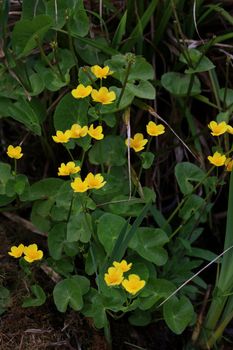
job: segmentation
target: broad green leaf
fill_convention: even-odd
[[[152,278],[154,279],[149,279],[145,287],[142,291],[140,295],[140,304],[139,308],[142,310],[147,310],[149,309],[159,301],[166,298],[172,294],[176,289],[176,286],[171,282],[167,280],[163,279],[158,279]]]
[[[175,72],[169,72],[164,74],[163,74],[161,79],[161,83],[164,88],[172,94],[178,96],[182,97],[187,96],[190,84],[191,78],[191,76],[189,75],[184,74]],[[190,96],[198,95],[201,94],[201,87],[199,79],[195,76],[190,92]]]
[[[212,62],[211,62],[209,58],[204,55],[203,54],[203,53],[196,49],[192,48],[190,48],[181,53],[179,60],[189,66],[189,68],[185,70],[185,73],[191,74],[199,72],[203,72],[208,71],[216,67],[215,66]],[[190,66],[189,59],[191,62],[192,66]]]
[[[128,78],[128,81],[137,80],[142,80],[144,81],[149,80],[153,80],[154,78],[154,70],[151,64],[147,62],[145,58],[141,57],[136,57],[135,60],[135,62],[131,67]]]
[[[66,242],[66,231],[67,225],[64,223],[61,223],[54,225],[50,231],[49,230],[48,239],[48,246],[50,254],[54,260],[59,260],[62,256],[62,254],[65,242]]]
[[[18,101],[10,105],[8,109],[9,115],[14,119],[22,123],[23,124],[30,130],[36,134],[40,136],[41,134],[40,120],[40,116],[38,115],[38,111],[34,109],[32,104],[25,99],[23,98],[19,98]]]
[[[64,312],[66,311],[68,306],[69,306],[76,311],[81,310],[83,306],[83,300],[82,295],[86,294],[89,289],[89,282],[85,277],[81,276],[73,276],[73,277],[65,279],[56,284],[56,285],[53,291],[53,296],[55,304],[57,308],[60,312]]]
[[[140,155],[142,159],[142,165],[143,169],[148,169],[152,166],[154,159],[155,155],[153,153],[149,152],[144,152],[140,154]]]
[[[137,229],[135,236],[134,235],[129,243],[129,247],[134,250],[145,259],[152,262],[157,265],[160,266],[165,264],[167,260],[168,256],[166,251],[163,247],[169,240],[166,234],[163,230],[157,228],[157,229],[152,228],[148,227],[141,227]]]
[[[103,296],[96,291],[95,289],[91,288],[90,292],[87,295],[87,300],[85,300],[85,305],[82,311],[83,314],[87,317],[91,317],[93,320],[96,327],[100,329],[101,328],[105,327],[108,323],[107,315],[106,314],[105,307],[103,304]]]
[[[69,19],[69,25],[71,33],[71,35],[77,35],[81,37],[85,37],[88,34],[89,30],[89,19],[86,12],[84,7],[83,0],[80,0],[77,2],[72,15]]]
[[[80,241],[84,243],[88,243],[90,240],[92,232],[92,224],[91,215],[87,213],[76,213],[72,214],[67,225],[67,241],[70,242],[75,242]]]
[[[124,35],[125,35],[126,29],[127,14],[127,10],[126,10],[123,16],[122,16],[118,26],[115,32],[114,36],[112,40],[112,47],[117,49],[120,44]]]
[[[189,162],[181,162],[183,163],[178,163],[175,167],[175,175],[180,189],[183,194],[186,195],[192,193],[194,187],[191,182],[199,183],[200,182],[204,179],[206,175],[204,171],[194,164],[193,164]]]
[[[143,204],[141,198],[131,197],[129,201],[129,196],[123,195],[118,195],[120,196],[113,197],[112,200],[113,203],[108,206],[109,207],[109,211],[115,214],[123,216],[138,216],[144,206],[144,201]]]
[[[229,108],[229,106],[233,107],[233,89],[227,88],[225,92],[225,88],[221,88],[219,91],[219,97],[222,102],[224,102],[225,99],[226,106]]]
[[[45,3],[45,13],[53,19],[53,27],[56,28],[61,28],[65,25],[66,21],[66,17],[68,13],[68,10],[73,8],[74,4],[74,0],[60,0],[55,3],[55,1],[53,0],[47,0]]]
[[[187,297],[183,296],[179,299],[175,296],[174,296],[166,302],[163,307],[163,313],[165,321],[169,328],[176,334],[181,334],[190,323],[193,319],[195,315],[193,307],[190,301]]]
[[[12,34],[12,43],[13,49],[18,58],[28,55],[34,48],[38,46],[38,41],[41,42],[44,36],[49,29],[52,25],[52,21],[50,17],[45,15],[39,15],[30,20],[25,19],[17,22],[14,27]]]
[[[0,162],[0,195],[5,195],[6,193],[6,186],[7,182],[11,179],[13,179],[13,176],[11,172],[11,167],[10,165],[6,163]]]
[[[40,14],[44,14],[45,12],[44,0],[23,0],[22,5],[22,19],[28,19],[26,20],[33,19],[33,17],[38,15]]]
[[[143,81],[143,80],[138,83],[139,84],[127,83],[127,90],[131,92],[134,96],[141,98],[148,99],[155,99],[155,89],[151,83],[147,81]]]
[[[46,199],[49,197],[55,197],[58,191],[63,184],[64,182],[65,181],[57,178],[48,178],[39,181],[33,184],[31,187],[30,199],[31,201],[39,199]]]
[[[104,138],[104,139],[97,142],[93,145],[88,154],[90,163],[95,164],[105,164],[108,166],[115,166],[113,165],[121,166],[125,164],[126,160],[125,154],[126,152],[126,148],[125,144],[123,140],[120,136],[109,135],[105,137]]]
[[[33,285],[30,288],[31,291],[33,296],[25,298],[23,302],[22,307],[36,307],[40,306],[44,304],[46,300],[46,295],[43,289],[37,284]]]
[[[102,215],[99,220],[97,226],[97,234],[99,239],[101,243],[104,247],[106,252],[111,255],[112,250],[117,239],[120,233],[126,222],[121,216],[116,215],[108,213],[107,213],[103,215]]]
[[[74,98],[71,94],[72,93],[67,93],[61,100],[57,106],[55,111],[54,118],[54,126],[56,130],[60,130],[63,131],[69,129],[72,125],[73,124],[77,123],[81,125],[82,126],[87,125],[87,117],[88,103],[87,99],[78,100]]]
[[[188,197],[188,198],[179,212],[179,217],[180,217],[184,220],[188,220],[193,215],[195,219],[200,221],[201,222],[205,222],[207,219],[207,215],[210,209],[210,207],[203,198],[197,195],[193,194]]]

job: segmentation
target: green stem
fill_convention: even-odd
[[[133,63],[132,61],[129,61],[128,64],[126,71],[126,73],[122,88],[117,104],[117,108],[119,107],[120,103],[125,91],[126,86],[128,79],[128,78],[130,71],[131,68]]]
[[[74,160],[74,158],[68,147],[65,146],[66,149],[68,153],[72,160],[73,162]]]

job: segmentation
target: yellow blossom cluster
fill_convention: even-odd
[[[148,139],[144,139],[144,137],[142,133],[136,133],[133,138],[126,139],[125,142],[126,146],[130,146],[129,147],[134,149],[135,152],[138,152],[144,149],[148,141]],[[151,121],[146,125],[147,134],[151,136],[158,136],[164,133],[165,133],[165,127],[161,124],[157,124]]]
[[[70,141],[70,139],[75,139],[79,138],[84,137],[88,134],[89,135],[93,138],[97,140],[100,140],[104,138],[103,130],[102,126],[97,126],[96,129],[92,123],[88,129],[88,126],[83,126],[83,127],[78,124],[73,124],[70,129],[67,130],[63,132],[59,130],[56,133],[56,135],[52,136],[53,140],[57,143],[66,143]]]
[[[8,157],[19,160],[23,155],[21,146],[18,146],[14,147],[13,145],[9,145],[7,149],[7,150],[6,154],[7,152]]]
[[[91,85],[84,86],[83,84],[79,84],[76,88],[71,91],[72,96],[77,99],[81,99],[85,98],[90,95],[91,95],[93,101],[105,105],[113,103],[116,99],[116,95],[114,91],[109,91],[108,88],[104,87],[101,86],[99,90],[95,89],[93,89]],[[109,75],[113,74],[113,73],[108,66],[106,66],[102,68],[97,65],[95,65],[91,67],[91,71],[98,80],[99,78],[102,82],[102,79],[106,79]]]
[[[39,250],[37,244],[32,244],[28,246],[23,246],[25,245],[21,244],[18,246],[13,246],[12,245],[11,250],[7,253],[11,256],[15,258],[20,258],[24,253],[24,257],[23,258],[29,263],[31,263],[37,260],[41,260],[43,257],[43,251]]]
[[[98,174],[94,175],[94,174],[90,172],[83,181],[80,177],[76,177],[71,183],[71,186],[74,191],[74,192],[81,193],[85,192],[91,189],[99,189],[103,187],[106,183],[106,182],[101,174]]]
[[[226,165],[225,166],[226,171],[232,171],[233,165],[233,161],[231,158],[227,158],[226,155],[223,154],[217,151],[211,156],[207,157],[210,163],[218,167]],[[224,122],[225,121],[218,123],[215,121],[211,121],[208,125],[209,129],[211,130],[211,134],[214,136],[219,136],[224,134],[227,133],[233,134],[233,127]]]
[[[140,277],[136,274],[130,274],[129,273],[128,278],[124,278],[124,273],[130,270],[132,266],[132,263],[127,263],[125,259],[120,262],[113,261],[113,266],[109,267],[107,273],[105,273],[104,278],[105,281],[108,286],[117,286],[121,285],[126,291],[133,295],[134,295],[138,292],[144,287],[146,282],[145,281],[140,279]]]

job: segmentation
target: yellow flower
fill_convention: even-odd
[[[13,246],[11,247],[11,251],[7,253],[11,256],[15,258],[20,258],[22,255],[24,251],[24,247],[25,248],[23,244],[21,244],[17,247],[18,246]]]
[[[128,279],[124,279],[122,283],[122,285],[126,290],[128,292],[134,295],[135,294],[144,287],[146,282],[143,280],[141,280],[139,276],[135,274],[130,274],[128,277]]]
[[[139,133],[136,133],[133,138],[127,139],[126,138],[125,143],[128,147],[128,140],[129,142],[129,147],[134,149],[135,152],[139,152],[139,151],[143,150],[145,145],[148,141],[146,138],[145,140],[143,134]]]
[[[110,75],[114,72],[111,72],[109,67],[107,66],[106,66],[102,68],[99,66],[97,65],[95,65],[91,67],[92,74],[93,73],[96,77],[97,78],[98,78],[102,80],[103,78],[106,79],[108,75]]]
[[[210,163],[216,166],[223,166],[225,164],[226,160],[226,156],[221,154],[222,153],[216,152],[212,155],[214,156],[208,156],[208,159]]]
[[[86,136],[88,131],[88,127],[86,126],[82,127],[78,124],[73,124],[70,130],[71,132],[71,136],[69,137],[73,138],[77,138],[84,137]]]
[[[158,125],[155,123],[151,121],[147,124],[146,129],[147,129],[147,133],[151,136],[158,136],[164,133],[165,133],[165,128],[162,124],[158,124]]]
[[[88,188],[91,189],[99,189],[103,187],[106,183],[106,182],[101,174],[97,174],[95,175],[90,172],[86,177],[84,181],[88,184]]]
[[[72,96],[77,99],[84,98],[88,96],[92,91],[92,87],[89,85],[85,87],[83,84],[79,84],[75,90],[74,88],[71,92]]]
[[[114,91],[109,91],[106,87],[102,87],[98,90],[93,89],[91,95],[92,97],[95,102],[99,102],[103,104],[110,104],[116,99],[116,95]]]
[[[69,142],[69,140],[71,136],[71,131],[69,130],[67,130],[64,132],[58,130],[56,133],[56,136],[52,136],[53,140],[57,143],[65,143]]]
[[[131,269],[132,265],[132,263],[130,263],[128,264],[126,260],[122,260],[121,262],[117,262],[115,261],[113,262],[113,266],[121,270],[123,273],[129,271]]]
[[[227,131],[228,127],[229,126],[225,123],[227,122],[222,122],[218,123],[214,121],[211,121],[208,125],[208,126],[211,130],[212,132],[210,133],[214,136],[218,136],[225,133]]]
[[[227,171],[231,172],[233,168],[233,159],[229,158],[227,158],[225,162],[226,171]]]
[[[20,146],[18,146],[14,147],[13,145],[9,145],[7,149],[7,154],[10,158],[19,159],[23,156],[23,153],[21,153],[22,149]]]
[[[105,281],[108,286],[112,286],[119,285],[122,283],[123,279],[123,272],[119,269],[114,267],[110,267],[109,269],[108,267],[108,273],[105,273],[104,278]]]
[[[71,182],[71,186],[75,193],[76,192],[80,193],[85,192],[88,190],[88,183],[84,180],[83,182],[80,177],[76,178],[75,178],[73,182]]]
[[[231,134],[233,134],[233,127],[229,125],[227,125],[227,132]]]
[[[74,162],[70,161],[72,162],[68,162],[67,164],[63,163],[61,165],[58,169],[59,170],[58,172],[58,176],[68,176],[72,174],[74,174],[80,171],[81,170],[80,166],[76,166]]]
[[[91,124],[88,130],[88,134],[93,138],[97,140],[100,140],[104,138],[104,136],[102,132],[103,132],[103,130],[102,126],[96,126],[98,127],[94,128],[93,124]]]
[[[31,263],[37,260],[41,260],[43,257],[43,251],[39,250],[38,249],[37,244],[32,244],[27,247],[24,247],[24,254],[25,254],[24,258],[27,262]]]

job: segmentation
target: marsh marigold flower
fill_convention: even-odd
[[[146,282],[143,280],[141,280],[139,276],[135,274],[130,274],[128,277],[128,279],[124,279],[122,283],[122,285],[126,290],[128,292],[133,295],[135,294],[144,287]]]
[[[73,138],[77,138],[84,137],[86,136],[88,131],[88,127],[86,126],[82,127],[78,124],[74,124],[71,126],[70,133],[71,131],[71,136],[69,137]]]
[[[86,192],[88,189],[88,183],[84,180],[83,182],[81,178],[77,177],[77,179],[76,177],[72,183],[71,181],[71,186],[74,191],[74,192],[81,193]]]
[[[88,188],[91,189],[99,189],[103,187],[106,183],[106,182],[101,174],[97,174],[95,175],[90,172],[86,177],[84,181],[88,184]]]
[[[102,126],[97,126],[95,129],[93,125],[94,124],[91,124],[88,130],[88,134],[93,138],[97,140],[100,140],[104,138],[103,130]]]
[[[164,133],[165,133],[165,127],[161,124],[157,124],[152,121],[151,121],[146,125],[147,133],[151,136],[158,136]]]
[[[72,96],[77,99],[78,99],[84,98],[91,94],[92,90],[92,86],[89,85],[85,87],[83,84],[79,84],[75,90],[74,88],[71,92]]]
[[[72,162],[68,162],[67,164],[63,163],[61,165],[58,169],[58,176],[68,176],[72,174],[78,173],[81,170],[80,166],[76,166],[74,162],[70,161]]]
[[[139,152],[139,151],[143,150],[145,145],[148,141],[146,138],[145,140],[143,134],[139,133],[136,133],[133,138],[127,139],[125,141],[126,146],[128,146],[129,143],[129,147],[134,149],[135,152]]]
[[[225,164],[226,160],[226,156],[221,154],[222,153],[216,152],[212,155],[214,156],[208,156],[208,159],[210,163],[216,166],[223,166]]]
[[[208,125],[208,126],[211,130],[211,134],[214,136],[218,136],[223,134],[227,131],[228,127],[228,126],[225,121],[218,123],[214,121],[211,121]]]
[[[15,258],[20,258],[24,252],[24,248],[25,248],[23,244],[18,245],[20,246],[13,246],[11,247],[11,251],[7,253],[11,256]]]
[[[104,278],[105,281],[108,286],[113,286],[120,285],[122,283],[123,279],[123,273],[120,269],[113,267],[109,267],[107,273],[105,273]]]
[[[116,99],[116,95],[114,91],[109,91],[106,87],[102,87],[98,90],[93,89],[91,94],[92,98],[95,102],[99,102],[102,104],[110,104]]]
[[[233,168],[233,159],[229,158],[227,158],[225,162],[226,171],[231,172]]]
[[[8,157],[16,159],[20,159],[23,155],[23,153],[21,153],[22,149],[20,146],[18,146],[14,147],[13,145],[9,145],[7,149],[7,150],[6,154],[7,152]]]
[[[103,78],[106,79],[108,75],[110,75],[114,72],[111,72],[109,67],[107,66],[106,66],[102,68],[99,66],[97,65],[95,65],[91,67],[92,74],[93,73],[96,77],[97,78],[98,78],[102,80]]]
[[[43,251],[39,250],[37,244],[32,244],[24,248],[24,254],[25,254],[24,258],[27,262],[31,263],[37,260],[41,260],[43,257]]]
[[[233,134],[233,127],[229,125],[227,125],[227,132],[231,134]]]
[[[65,143],[69,142],[71,135],[71,131],[69,130],[67,130],[64,132],[58,130],[56,133],[56,136],[52,136],[53,140],[57,143]]]
[[[122,260],[121,262],[117,262],[115,261],[113,262],[113,266],[121,270],[123,273],[129,271],[131,269],[132,265],[132,263],[130,263],[128,264],[126,260]]]

